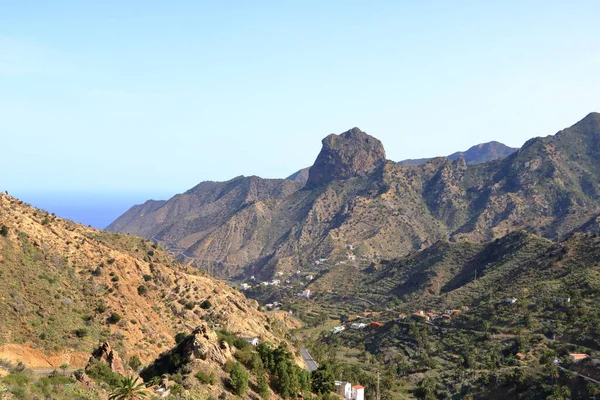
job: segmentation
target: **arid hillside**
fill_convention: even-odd
[[[29,206],[11,196],[0,194],[0,322],[0,359],[14,363],[20,361],[33,368],[51,368],[66,364],[74,368],[84,367],[92,350],[102,341],[109,341],[125,361],[137,356],[144,363],[153,361],[160,353],[173,347],[178,332],[190,332],[202,323],[213,328],[221,327],[241,337],[256,337],[274,342],[280,342],[276,336],[282,325],[274,320],[270,323],[265,315],[257,310],[258,305],[224,284],[174,260],[150,241],[130,235],[106,233],[65,220]]]

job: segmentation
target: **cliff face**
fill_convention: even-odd
[[[518,151],[502,159],[469,166],[464,157],[433,159],[424,165],[407,168],[385,159],[385,153],[380,142],[357,129],[324,138],[322,150],[310,171],[306,186],[287,180],[264,180],[253,178],[258,186],[264,185],[272,189],[256,191],[252,201],[245,201],[248,191],[238,189],[245,186],[233,182],[204,184],[183,195],[176,196],[159,209],[132,221],[151,221],[156,218],[161,223],[146,225],[147,230],[136,230],[136,222],[128,224],[125,231],[144,235],[166,245],[183,260],[210,269],[215,275],[230,276],[242,273],[268,276],[277,270],[292,270],[313,264],[315,259],[331,256],[344,260],[346,255],[346,244],[353,243],[362,259],[397,256],[428,247],[439,240],[483,242],[503,236],[515,230],[524,229],[548,238],[559,239],[578,229],[600,213],[600,126],[598,114],[592,113],[575,125],[549,137],[532,139]],[[190,202],[189,196],[196,196],[199,207]],[[247,193],[243,196],[233,196],[233,193]]]
[[[370,173],[385,162],[385,151],[380,141],[356,128],[354,128],[339,135],[331,134],[322,140],[323,147],[311,169],[310,167],[306,188],[312,188],[324,185],[335,180],[343,180],[355,177],[364,176]]]

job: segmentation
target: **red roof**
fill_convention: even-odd
[[[589,355],[588,354],[574,353],[570,353],[569,356],[570,357],[577,360],[578,359],[584,359],[589,357]]]
[[[356,389],[364,389],[364,387],[360,385],[355,385],[351,388]]]
[[[383,326],[384,325],[380,322],[371,322],[370,326],[373,328],[379,328]]]

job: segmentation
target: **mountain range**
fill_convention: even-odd
[[[600,166],[600,113],[591,113],[574,125],[552,136],[530,139],[517,152],[498,144],[483,145],[488,155],[473,156],[478,152],[471,149],[454,159],[439,157],[420,165],[404,166],[386,159],[384,148],[380,141],[357,128],[324,138],[322,148],[306,179],[264,179],[256,177],[238,177],[226,182],[205,182],[166,201],[151,201],[133,207],[108,227],[109,231],[135,234],[158,242],[181,260],[209,270],[215,275],[224,277],[258,275],[268,277],[279,271],[291,271],[312,266],[318,258],[329,258],[341,261],[350,258],[347,247],[352,244],[352,256],[364,261],[397,257],[428,247],[439,240],[485,242],[522,229],[553,240],[559,240],[594,223],[600,214]],[[504,153],[511,152],[507,157],[477,163]]]
[[[456,160],[462,157],[468,165],[473,165],[504,158],[517,151],[519,148],[513,148],[496,141],[479,144],[471,147],[468,150],[456,152],[445,157],[451,160]],[[425,158],[421,159],[410,159],[399,161],[398,164],[404,166],[422,165],[434,159],[432,158]]]
[[[450,160],[456,160],[462,156],[468,165],[479,164],[485,162],[504,158],[518,150],[518,148],[511,148],[499,142],[493,141],[492,142],[484,143],[473,146],[467,150],[453,153],[445,157]],[[302,169],[287,177],[286,179],[305,184],[308,179],[308,176],[310,167]],[[432,158],[410,159],[399,161],[398,164],[402,166],[409,166],[422,165],[434,159],[435,157]]]

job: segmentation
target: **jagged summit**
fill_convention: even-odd
[[[371,172],[386,160],[385,151],[380,141],[355,127],[339,135],[331,134],[322,140],[323,146],[314,164],[310,169],[306,187],[311,188],[320,186],[335,180],[342,180],[358,176],[363,176]]]

